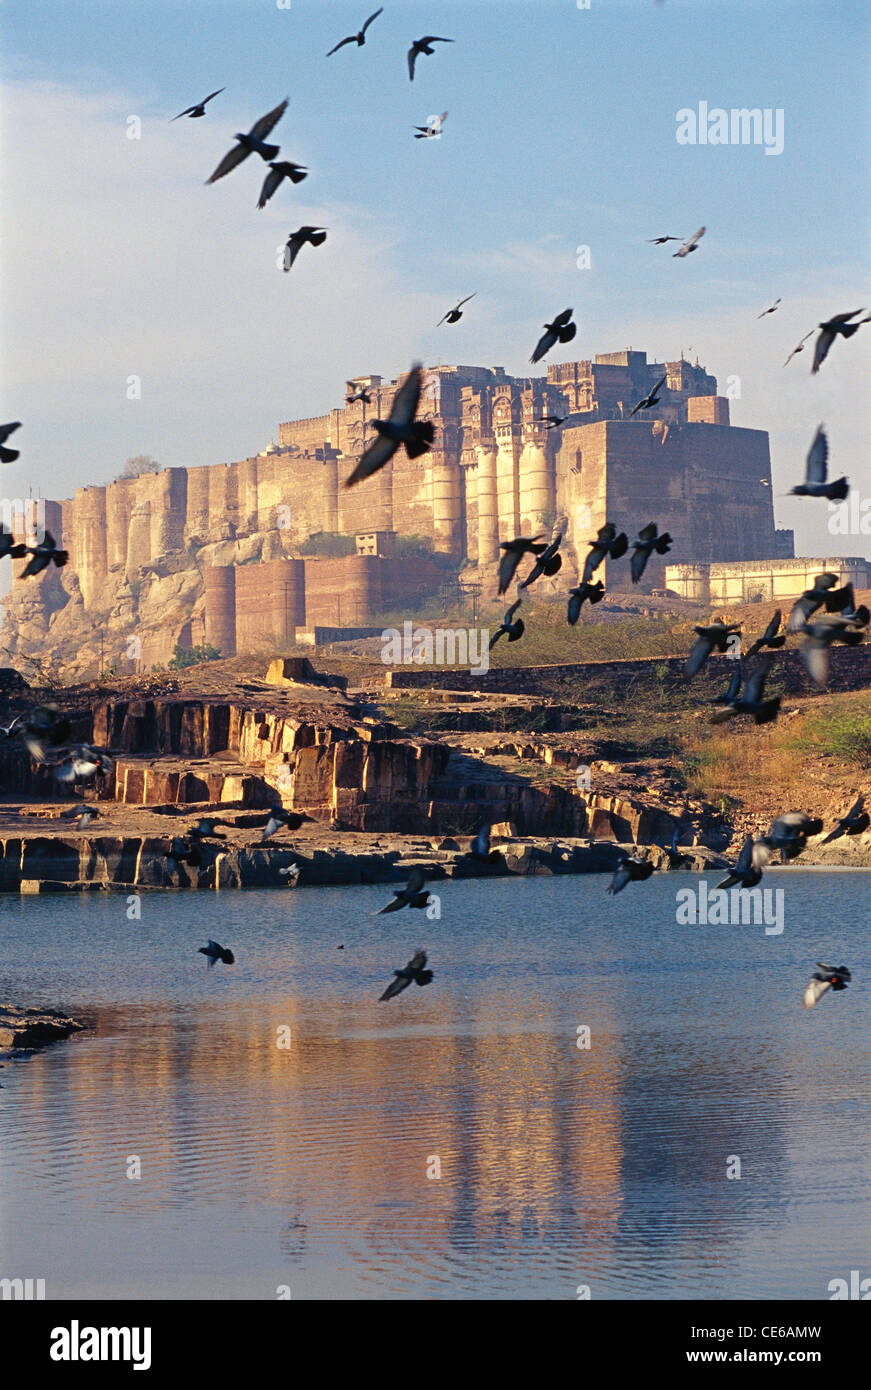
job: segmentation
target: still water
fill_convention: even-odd
[[[828,1298],[828,1280],[871,1269],[868,873],[788,870],[765,875],[785,891],[785,930],[676,924],[675,889],[696,884],[695,876],[659,874],[611,899],[602,876],[439,883],[441,921],[413,911],[371,916],[392,894],[383,887],[143,895],[141,921],[127,920],[125,897],[0,898],[0,1000],[65,1008],[90,1022],[90,1030],[0,1071],[0,1277],[45,1278],[47,1297],[275,1298],[280,1285],[305,1298],[574,1299],[583,1284],[595,1298]],[[851,966],[853,983],[805,1012],[801,996],[817,959]],[[419,944],[428,948],[435,981],[382,1004],[377,997]],[[197,950],[211,935],[234,950],[236,965],[211,969]],[[133,1155],[142,1162],[139,1180],[126,1175]],[[280,1028],[290,1028],[290,1049],[277,1046]],[[588,1050],[577,1046],[582,1025],[591,1029]]]

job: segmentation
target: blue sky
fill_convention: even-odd
[[[634,346],[661,360],[687,352],[719,377],[741,379],[732,423],[770,430],[776,494],[793,485],[818,422],[828,424],[833,467],[871,497],[868,390],[871,326],[834,349],[818,377],[810,378],[807,350],[783,369],[789,350],[822,316],[871,303],[868,269],[871,16],[865,3],[693,0],[591,0],[587,11],[571,0],[389,0],[363,47],[325,53],[376,9],[374,1],[293,0],[289,11],[268,0],[107,3],[8,0],[0,7],[2,164],[2,418],[22,418],[22,459],[3,471],[6,495],[71,495],[77,485],[110,480],[130,454],[151,453],[164,465],[215,464],[264,448],[282,419],[318,414],[341,403],[344,377],[370,371],[393,377],[414,359],[501,366],[522,375],[543,321],[571,304],[579,337],[556,361]],[[679,146],[675,112],[699,103],[784,109],[785,152],[768,157],[759,146]],[[256,210],[263,165],[253,157],[214,187],[203,184],[233,138],[286,95],[291,105],[272,137],[311,177]],[[779,501],[778,524],[797,526],[800,551],[868,553],[868,537],[829,537],[824,504]],[[323,249],[305,248],[289,276],[278,270],[275,255],[291,230],[306,221],[331,229]],[[666,233],[688,236],[704,223],[709,230],[697,253],[681,262],[644,239]],[[419,61],[414,84],[408,82],[405,54],[412,39],[433,32],[455,39]],[[169,122],[177,111],[222,85],[204,120]],[[414,142],[412,128],[447,109],[443,139]],[[478,292],[455,327],[433,327],[457,297]],[[126,379],[142,378],[142,400],[126,399]],[[577,246],[590,246],[592,269],[577,268]],[[141,140],[126,138],[131,114],[142,120]],[[784,301],[775,315],[755,318],[778,295]]]

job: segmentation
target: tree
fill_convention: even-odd
[[[120,478],[134,478],[143,474],[160,472],[161,467],[160,463],[149,455],[136,455],[127,459],[119,475]]]

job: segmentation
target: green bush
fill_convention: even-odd
[[[313,534],[298,547],[300,556],[319,557],[341,557],[354,554],[356,550],[356,542],[354,537],[338,533],[319,532]]]
[[[175,644],[173,656],[168,665],[168,670],[180,670],[193,666],[202,662],[215,660],[220,658],[221,652],[208,643],[204,643],[185,650],[180,644]]]
[[[798,737],[797,744],[803,751],[836,757],[845,763],[865,768],[871,766],[871,715],[851,710],[844,710],[818,714],[808,721],[807,729]]]

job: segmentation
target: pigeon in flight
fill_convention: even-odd
[[[668,242],[675,241],[681,242],[685,239],[681,237],[669,236],[661,236],[651,239],[647,239],[649,244],[655,244],[660,245]]]
[[[57,705],[52,704],[36,707],[27,719],[22,734],[23,740],[31,756],[37,761],[41,762],[46,760],[45,746],[58,747],[67,741],[71,732],[70,720],[60,715]]]
[[[323,244],[327,238],[327,230],[316,226],[304,225],[291,234],[285,247],[283,268],[285,272],[289,272],[302,247],[307,243],[317,247]]]
[[[557,530],[550,542],[539,554],[527,578],[520,584],[520,588],[528,588],[543,574],[551,577],[559,571],[562,565],[562,557],[558,552],[562,539],[563,532]]]
[[[294,888],[298,886],[301,875],[301,866],[298,864],[294,864],[279,869],[279,874],[287,878],[287,884],[288,888]]]
[[[395,978],[387,987],[378,1002],[390,1000],[402,992],[413,982],[422,987],[430,983],[433,978],[433,972],[424,968],[427,962],[427,956],[425,951],[419,948],[406,966],[393,972]]]
[[[811,371],[815,375],[826,358],[835,339],[839,334],[846,339],[856,333],[862,324],[871,321],[871,316],[854,323],[848,322],[865,310],[862,309],[836,315],[829,320],[818,324],[820,331],[814,346],[814,355]]]
[[[5,443],[9,436],[21,426],[21,421],[15,421],[0,426],[0,462],[5,463],[10,463],[15,461],[20,455],[20,451],[13,449],[8,449],[4,447]]]
[[[539,556],[548,548],[541,535],[529,538],[521,537],[500,544],[500,549],[506,553],[500,559],[498,596],[506,593],[523,555],[528,553]]]
[[[502,636],[507,634],[509,642],[514,642],[522,636],[525,629],[522,619],[514,619],[514,615],[521,605],[522,600],[518,599],[507,611],[501,625],[492,636],[488,645],[491,651]]]
[[[230,824],[221,820],[212,818],[202,818],[186,832],[187,838],[197,841],[207,838],[226,839],[216,827]]]
[[[688,239],[680,249],[675,253],[672,256],[682,258],[697,250],[697,244],[705,233],[706,229],[703,225],[692,238]]]
[[[95,748],[89,745],[79,745],[69,752],[69,760],[57,765],[56,776],[59,781],[74,783],[88,781],[98,773],[102,775],[110,775],[114,767],[114,761],[104,750]]]
[[[603,599],[605,592],[604,584],[601,580],[594,584],[585,582],[569,590],[567,621],[573,627],[579,619],[582,606],[585,600],[589,601],[591,605],[598,603]]]
[[[358,47],[363,46],[366,41],[366,31],[371,24],[383,11],[383,7],[381,7],[369,16],[358,33],[347,37],[342,40],[329,51],[326,55],[327,57],[331,56],[340,49],[346,45],[356,43]]]
[[[776,311],[783,299],[779,298],[765,310],[757,316],[757,320]]]
[[[0,522],[0,559],[9,556],[16,558],[21,558],[27,553],[27,549],[24,543],[14,543],[14,538],[11,532],[6,530]]]
[[[832,967],[817,961],[818,969],[812,977],[803,996],[803,1008],[812,1008],[828,989],[838,992],[847,988],[847,983],[852,979],[850,970],[844,965],[837,967]]]
[[[669,870],[674,870],[679,869],[685,864],[691,863],[691,856],[680,852],[678,848],[678,840],[681,832],[679,827],[676,827],[673,834],[670,847],[662,847],[667,857]]]
[[[66,565],[68,558],[67,550],[58,549],[50,532],[46,531],[36,547],[26,547],[26,552],[32,556],[22,573],[21,578],[39,574],[53,561],[58,568]]]
[[[788,812],[776,818],[767,834],[761,837],[757,842],[769,855],[779,849],[782,862],[786,863],[797,857],[805,848],[809,837],[819,834],[823,829],[823,820],[811,817],[803,812]]]
[[[80,808],[75,808],[62,814],[62,818],[70,820],[75,820],[79,829],[84,828],[98,818],[100,813],[95,807],[88,805]]]
[[[864,808],[864,795],[860,794],[846,815],[837,820],[835,828],[823,839],[822,844],[827,844],[845,835],[850,836],[860,834],[867,830],[871,822],[871,818]]]
[[[617,533],[616,526],[612,523],[608,522],[599,529],[595,540],[587,541],[591,549],[585,561],[582,577],[583,583],[588,583],[592,578],[594,572],[607,556],[611,559],[620,558],[625,554],[628,546],[628,538],[624,532]]]
[[[570,341],[576,336],[577,326],[571,322],[573,309],[569,308],[558,314],[552,322],[544,324],[545,332],[539,340],[529,361],[536,364],[546,355],[557,342],[566,343]]]
[[[235,962],[235,958],[231,950],[223,947],[218,943],[210,939],[205,947],[198,948],[198,951],[206,956],[208,961],[208,968],[211,969],[218,960],[227,965],[231,965]]]
[[[415,421],[422,388],[422,369],[420,363],[415,363],[402,385],[395,394],[387,422],[375,419],[371,424],[378,436],[362,454],[349,478],[345,482],[345,487],[350,487],[362,479],[367,478],[383,467],[403,444],[409,459],[414,459],[430,451],[434,436],[434,427],[432,421]]]
[[[276,159],[281,147],[264,143],[266,137],[283,116],[288,104],[288,99],[284,99],[279,105],[256,122],[248,134],[237,133],[233,138],[238,142],[224,157],[206,183],[211,184],[228,174],[251,154],[256,152],[267,163]]]
[[[406,887],[394,890],[395,894],[393,900],[380,910],[376,915],[382,915],[394,912],[406,907],[424,909],[429,901],[429,893],[424,889],[425,879],[423,871],[420,867],[414,866],[410,871]]]
[[[717,890],[728,889],[740,884],[742,888],[750,888],[759,883],[762,877],[762,866],[766,861],[766,853],[764,849],[758,850],[754,844],[753,835],[748,835],[745,839],[737,861],[724,880],[717,886]]]
[[[830,501],[846,499],[849,489],[848,479],[843,477],[833,482],[827,482],[828,450],[828,441],[823,425],[819,425],[806,460],[806,476],[804,484],[798,485],[790,490],[790,495],[817,497],[824,497]]]
[[[312,822],[313,818],[302,812],[287,811],[279,805],[271,809],[263,834],[263,839],[266,840],[270,838],[283,828],[293,831],[298,831],[304,822]]]
[[[635,415],[638,411],[651,408],[659,403],[660,398],[658,393],[665,384],[667,379],[667,374],[664,374],[649,393],[640,400],[634,407],[630,413],[630,418]]]
[[[349,393],[346,397],[346,403],[351,404],[357,402],[362,402],[366,404],[371,404],[372,397],[368,393],[369,388],[365,386],[359,386],[349,380],[345,380]]]
[[[803,660],[810,676],[819,685],[825,685],[828,679],[829,665],[828,651],[834,644],[841,643],[848,646],[858,646],[864,641],[865,633],[871,619],[868,608],[862,605],[850,619],[841,614],[833,613],[815,617],[800,628],[806,639],[801,649]]]
[[[491,848],[491,823],[484,823],[478,833],[470,843],[470,857],[481,862],[496,862],[501,858],[500,851]]]
[[[725,694],[715,697],[711,701],[712,704],[723,705],[732,705],[738,697],[743,677],[742,663],[739,661],[731,678],[729,685]]]
[[[258,208],[263,209],[286,177],[295,184],[305,180],[308,172],[306,168],[290,161],[270,162],[270,172],[266,175],[257,204]]]
[[[828,572],[815,576],[813,588],[804,592],[794,605],[791,611],[787,626],[790,633],[801,631],[804,625],[817,610],[824,605],[828,606],[838,582],[837,575]]]
[[[429,139],[441,137],[444,122],[447,118],[448,112],[444,112],[439,117],[433,117],[428,126],[424,127],[415,127],[416,134],[414,136],[415,139]]]
[[[685,668],[685,675],[692,678],[702,668],[714,650],[724,654],[728,648],[728,639],[731,634],[740,632],[741,624],[727,625],[719,618],[707,626],[694,625],[697,637],[691,649]]]
[[[656,522],[652,522],[639,531],[638,539],[633,544],[633,553],[630,558],[630,567],[632,582],[638,584],[643,574],[647,563],[653,551],[662,556],[670,550],[673,538],[666,532],[659,536]]]
[[[413,82],[416,60],[419,55],[424,54],[431,56],[435,51],[429,46],[435,42],[453,42],[453,39],[443,38],[436,36],[426,36],[415,41],[408,52],[408,63],[410,80]]]
[[[771,722],[777,718],[781,702],[781,696],[763,699],[764,686],[774,660],[773,656],[766,655],[746,679],[743,696],[737,696],[714,714],[711,719],[712,724],[720,724],[739,714],[752,714],[755,724],[759,725]]]
[[[810,337],[812,337],[815,330],[812,329],[807,333],[789,355],[783,365],[786,366],[791,361],[794,356],[803,351],[804,345]]]
[[[568,416],[548,415],[539,419],[536,423],[544,424],[548,431],[558,428],[569,418]]]
[[[192,118],[199,118],[205,116],[205,108],[208,103],[225,89],[223,88],[213,92],[202,101],[184,110],[175,117],[171,119],[170,123],[184,116]]]
[[[615,895],[622,891],[629,882],[644,881],[654,873],[654,863],[648,859],[648,851],[644,850],[643,855],[624,856],[620,861],[605,892]]]
[[[761,637],[753,642],[746,654],[747,660],[765,648],[772,649],[778,649],[784,647],[786,640],[786,633],[778,635],[781,622],[781,610],[777,608]]]
[[[440,326],[445,322],[453,324],[459,320],[462,316],[462,306],[472,298],[476,296],[476,292],[460,300],[456,306],[446,313],[436,326]]]

